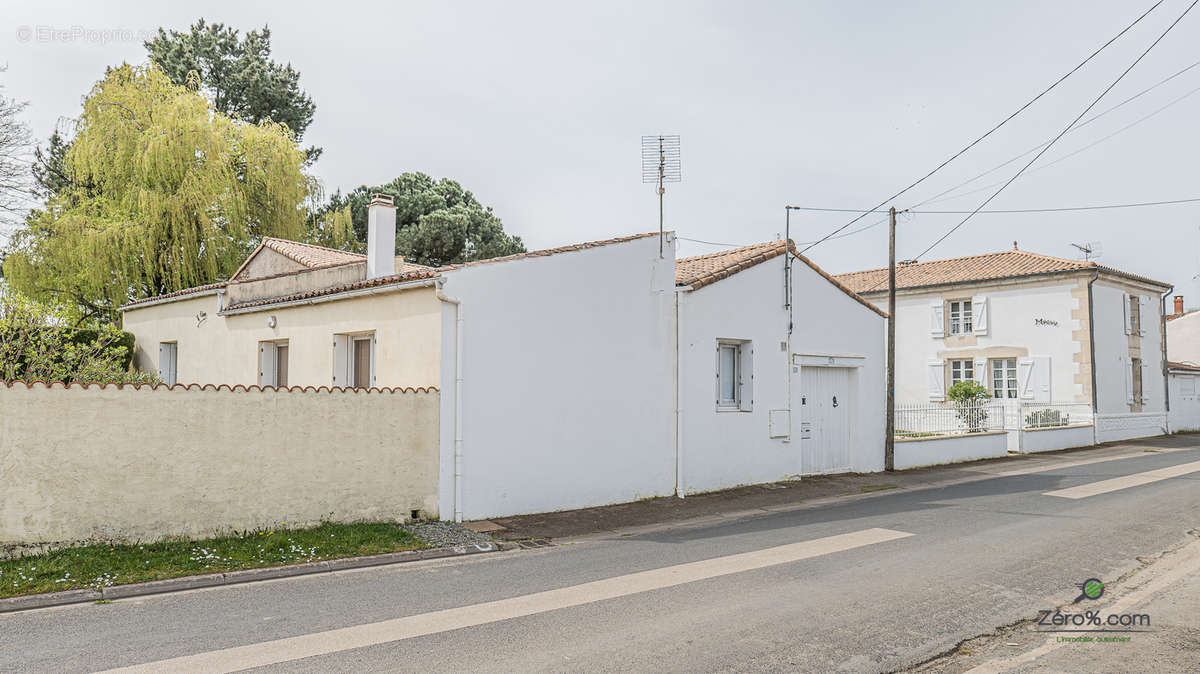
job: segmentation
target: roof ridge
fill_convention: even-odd
[[[272,241],[280,242],[292,245],[297,245],[320,250],[348,255],[352,256],[366,258],[363,254],[306,242],[292,240],[279,237],[267,236],[263,238],[263,242]],[[277,250],[280,253],[287,254]]]
[[[681,258],[677,258],[677,262],[685,262],[712,258],[739,253],[756,248],[783,246],[783,240],[773,240],[775,241],[764,242],[748,245],[717,252]]]
[[[937,263],[952,262],[1004,255],[1008,255],[1014,253],[1023,253],[1031,255],[1040,255],[1032,252],[1016,249],[1008,249],[992,252],[946,258],[906,264],[901,264],[897,263],[897,272],[903,269],[907,269]],[[845,276],[878,272],[884,272],[888,271],[888,267],[881,267],[840,273],[833,276]],[[1040,256],[1049,258],[1051,256]]]

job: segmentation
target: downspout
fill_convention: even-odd
[[[1160,297],[1160,337],[1162,356],[1162,367],[1164,390],[1165,432],[1170,435],[1170,406],[1169,365],[1167,346],[1166,319],[1166,300],[1173,292],[1174,288],[1173,284],[1170,289]]]
[[[1091,392],[1093,412],[1093,445],[1098,444],[1098,406],[1097,373],[1094,318],[1094,299],[1093,284],[1098,280],[1100,272],[1097,268],[1087,285],[1089,328],[1090,370],[1091,376]]]
[[[678,498],[685,498],[683,471],[683,444],[682,440],[683,428],[683,417],[681,382],[680,349],[681,316],[683,311],[683,289],[676,289],[675,294],[674,380],[675,416],[675,491]]]
[[[453,443],[454,459],[453,464],[454,522],[463,522],[462,498],[463,494],[462,480],[463,466],[463,442],[462,399],[463,377],[462,369],[463,353],[463,332],[464,312],[461,300],[446,296],[443,291],[444,278],[438,278],[435,284],[435,295],[439,300],[455,306],[455,353],[454,370],[455,374],[454,393],[454,434]]]

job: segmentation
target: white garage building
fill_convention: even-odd
[[[885,315],[792,250],[790,270],[790,299],[785,291],[785,246],[782,240],[676,261],[679,340],[677,457],[678,490],[682,494],[822,473],[881,471],[885,425],[884,350]]]

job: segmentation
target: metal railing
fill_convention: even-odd
[[[1021,403],[1020,408],[1020,426],[1021,430],[1040,429],[1093,424],[1093,411],[1091,405],[1087,403],[1064,402],[1052,403]]]
[[[899,438],[914,438],[944,435],[956,435],[994,431],[1021,431],[1093,424],[1091,404],[1071,402],[1036,403],[1013,400],[990,400],[967,404],[950,402],[912,405],[897,405],[895,411],[895,436]]]
[[[949,403],[920,405],[897,405],[895,411],[895,436],[901,438],[914,438],[941,435],[956,435],[1001,430],[1005,430],[1005,411],[1002,403],[990,400],[976,403],[964,404]]]

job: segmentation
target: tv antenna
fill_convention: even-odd
[[[1084,261],[1090,261],[1101,257],[1103,250],[1101,242],[1089,242],[1085,244],[1081,244],[1071,243],[1070,245],[1078,249],[1082,253]]]
[[[642,179],[644,183],[657,183],[657,192],[659,199],[660,239],[660,258],[663,257],[664,248],[663,241],[664,230],[663,217],[663,196],[665,192],[664,184],[668,182],[681,182],[680,136],[676,135],[641,136]]]

